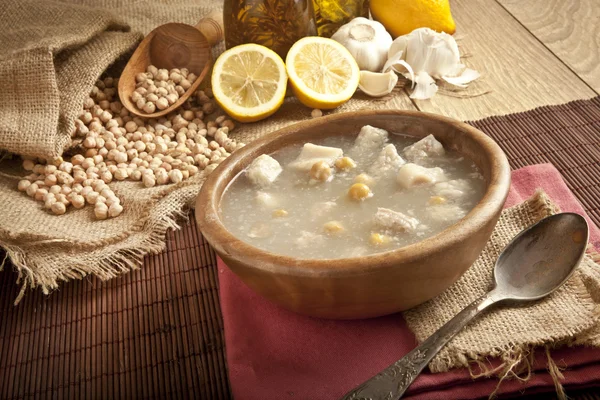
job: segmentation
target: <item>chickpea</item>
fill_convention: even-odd
[[[18,190],[21,191],[26,191],[29,186],[31,185],[31,181],[27,180],[20,180],[18,183]]]
[[[38,184],[34,183],[32,183],[25,190],[28,196],[33,197],[34,197],[38,189]]]
[[[362,201],[373,196],[373,194],[370,189],[366,184],[360,183],[354,183],[350,188],[348,192],[350,199],[357,201]]]
[[[176,93],[170,93],[165,97],[167,100],[169,105],[171,105],[177,102],[179,98],[179,95]]]
[[[97,202],[99,203],[95,203],[94,212],[97,219],[102,220],[107,219],[108,217],[108,207],[105,203],[101,202]]]
[[[56,201],[55,197],[48,197],[44,202],[44,208],[48,210],[51,210],[53,204],[57,202]]]
[[[169,71],[165,69],[158,69],[156,75],[155,74],[155,79],[161,81],[165,81],[169,79]]]
[[[345,229],[344,228],[342,224],[338,221],[330,221],[324,224],[324,231],[328,234],[333,235],[337,235],[343,233]]]
[[[136,73],[135,79],[137,83],[141,83],[146,81],[147,77],[146,73],[141,72],[137,74]]]
[[[31,171],[34,169],[35,165],[34,161],[29,159],[25,159],[22,164],[23,168],[27,171]]]
[[[182,181],[183,179],[182,171],[181,171],[177,169],[172,169],[169,173],[168,175],[172,183],[178,183]]]
[[[62,202],[57,201],[51,205],[51,210],[54,214],[58,215],[62,215],[65,214],[66,210],[66,205]]]
[[[123,207],[118,203],[114,203],[108,207],[108,216],[110,216],[112,218],[119,216],[122,212],[123,211]]]
[[[77,209],[83,208],[85,205],[85,200],[84,196],[80,195],[75,195],[71,197],[71,204]]]
[[[330,180],[332,176],[332,172],[330,166],[326,162],[322,161],[318,161],[312,166],[309,174],[311,178],[318,181],[325,182]]]
[[[367,185],[373,185],[374,181],[372,177],[365,173],[361,173],[354,178],[354,182],[357,183],[361,183]]]
[[[447,202],[447,199],[441,196],[431,196],[428,202],[431,205],[438,205],[443,204]]]
[[[171,103],[169,101],[166,97],[162,97],[158,99],[155,104],[156,106],[159,110],[164,110],[168,108]]]
[[[148,188],[156,185],[156,180],[154,175],[152,174],[143,174],[142,178],[142,182],[144,186]]]
[[[48,195],[48,191],[45,189],[38,189],[34,196],[34,197],[36,201],[40,201],[44,200],[45,196]]]
[[[51,174],[53,175],[47,175],[44,181],[45,186],[51,187],[52,186],[56,185],[57,181],[57,179],[56,175]]]
[[[142,108],[143,111],[149,114],[154,113],[156,108],[155,104],[149,101],[145,103],[145,104]]]
[[[386,235],[378,233],[371,233],[370,238],[370,242],[372,245],[377,247],[382,246],[388,245],[391,241],[390,237]]]
[[[273,218],[283,218],[288,216],[289,215],[288,211],[287,211],[283,209],[276,209],[278,210],[274,210],[272,213]]]
[[[341,157],[335,161],[335,167],[339,169],[339,170],[346,171],[352,169],[356,167],[356,163],[351,158],[347,157]]]

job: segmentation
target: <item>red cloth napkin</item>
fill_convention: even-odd
[[[325,320],[301,316],[276,306],[252,291],[219,259],[218,264],[222,313],[224,320],[227,360],[232,391],[236,400],[323,400],[336,399],[400,358],[416,346],[416,341],[400,314],[364,320],[346,321]],[[481,378],[473,381],[466,369],[456,369],[445,373],[432,374],[426,371],[413,383],[405,397],[412,399],[472,399],[490,396],[499,381],[495,378]],[[564,210],[586,215],[581,206],[567,187],[556,169],[551,164],[540,164],[512,172],[512,185],[505,207],[512,206],[528,198],[540,187]],[[552,352],[552,357],[559,366],[568,366],[563,384],[569,388],[582,388],[600,384],[600,349],[580,348],[566,348]],[[497,393],[508,397],[554,390],[554,384],[546,369],[545,355],[540,351],[534,365],[536,372],[526,384],[515,380],[505,380]],[[600,248],[600,232],[589,219],[592,244]]]

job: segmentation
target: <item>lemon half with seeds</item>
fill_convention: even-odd
[[[232,48],[221,54],[214,64],[211,81],[213,93],[216,101],[231,117],[241,122],[251,122],[263,119],[271,115],[277,111],[283,102],[287,85],[287,75],[283,60],[273,51],[263,46],[255,44],[244,44]]]
[[[296,42],[290,49],[286,58],[286,66],[289,78],[296,97],[305,105],[312,108],[325,109],[331,109],[339,106],[351,98],[358,86],[360,75],[359,67],[350,52],[339,43],[331,39],[319,37],[306,37]]]

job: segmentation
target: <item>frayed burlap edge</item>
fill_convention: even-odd
[[[566,400],[567,397],[561,382],[565,377],[551,355],[551,349],[578,344],[585,344],[577,340],[577,335],[584,334],[591,329],[585,329],[566,340],[556,340],[549,342],[530,343],[526,345],[510,344],[497,348],[489,354],[484,355],[474,352],[467,353],[459,356],[456,360],[460,366],[468,368],[470,375],[473,379],[485,377],[498,377],[497,386],[488,398],[494,399],[502,383],[507,379],[515,379],[524,383],[530,379],[534,372],[534,358],[536,350],[543,349],[546,361],[546,367],[555,387],[556,394],[559,400]],[[559,206],[551,200],[543,190],[537,189],[533,196],[525,201],[533,204],[532,210],[538,220],[557,213],[561,212]],[[434,359],[429,365],[430,370],[434,372],[441,372],[449,370],[449,361]],[[597,267],[600,268],[600,254],[589,244],[585,257]],[[584,285],[575,295],[584,301],[592,300],[592,295]],[[593,321],[600,322],[600,305],[596,304],[593,310]],[[501,364],[493,366],[491,359],[501,359]],[[578,268],[575,273],[580,273]]]
[[[33,234],[24,242],[24,235],[19,235],[19,239],[11,238],[11,241],[0,240],[0,246],[5,249],[6,255],[0,264],[0,272],[9,257],[17,273],[17,284],[22,287],[14,302],[16,306],[22,299],[28,289],[40,288],[45,295],[58,288],[60,282],[75,279],[82,279],[87,276],[93,275],[104,281],[114,278],[120,275],[140,268],[146,255],[159,253],[166,248],[166,234],[169,229],[180,229],[180,224],[188,220],[193,203],[201,186],[209,172],[204,170],[198,176],[175,185],[171,185],[153,196],[144,207],[144,214],[134,228],[107,240],[100,240],[89,244],[60,239],[37,238]],[[118,246],[120,241],[139,232],[141,240],[136,247],[127,246],[108,251],[105,256],[97,259],[92,263],[66,265],[50,278],[44,271],[44,266],[28,255],[33,248],[51,246],[56,249],[57,246],[67,253],[73,245],[79,250],[99,249],[112,245]],[[155,218],[151,218],[151,211],[163,200],[168,201],[168,211]],[[172,194],[179,194],[186,189],[187,193],[181,200],[167,199]]]
[[[81,249],[91,249],[116,243],[128,237],[137,232],[142,231],[150,213],[158,201],[170,194],[178,190],[191,186],[201,186],[207,175],[204,170],[196,179],[188,179],[177,184],[169,185],[159,192],[154,194],[145,206],[138,223],[134,224],[130,229],[112,237],[99,240],[91,241],[80,240],[80,241],[57,238],[51,238],[46,235],[41,235],[31,232],[24,233],[22,232],[15,233],[0,227],[0,246],[4,247],[10,245],[22,247],[30,249],[37,246],[51,245],[56,246],[76,246]],[[17,180],[22,179],[21,177],[2,174],[6,177]],[[119,190],[112,188],[116,195],[119,196]]]

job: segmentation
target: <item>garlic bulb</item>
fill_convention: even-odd
[[[390,93],[394,88],[398,80],[398,77],[394,71],[390,70],[388,73],[384,73],[365,71],[361,71],[360,74],[359,88],[366,94],[372,97],[381,97]]]
[[[388,51],[392,43],[392,38],[381,23],[361,17],[357,17],[348,23],[340,27],[336,33],[331,38],[344,46],[352,55],[356,60],[360,70],[364,70],[376,72],[380,72],[388,57]]]
[[[476,79],[480,76],[477,71],[467,68],[460,62],[460,53],[455,40],[451,35],[436,32],[428,28],[419,28],[407,35],[398,37],[392,44],[388,52],[388,60],[383,68],[384,73],[393,70],[400,73],[413,82],[415,89],[410,97],[417,99],[427,99],[433,96],[438,90],[435,79],[441,79],[454,86],[465,88],[468,83]]]

